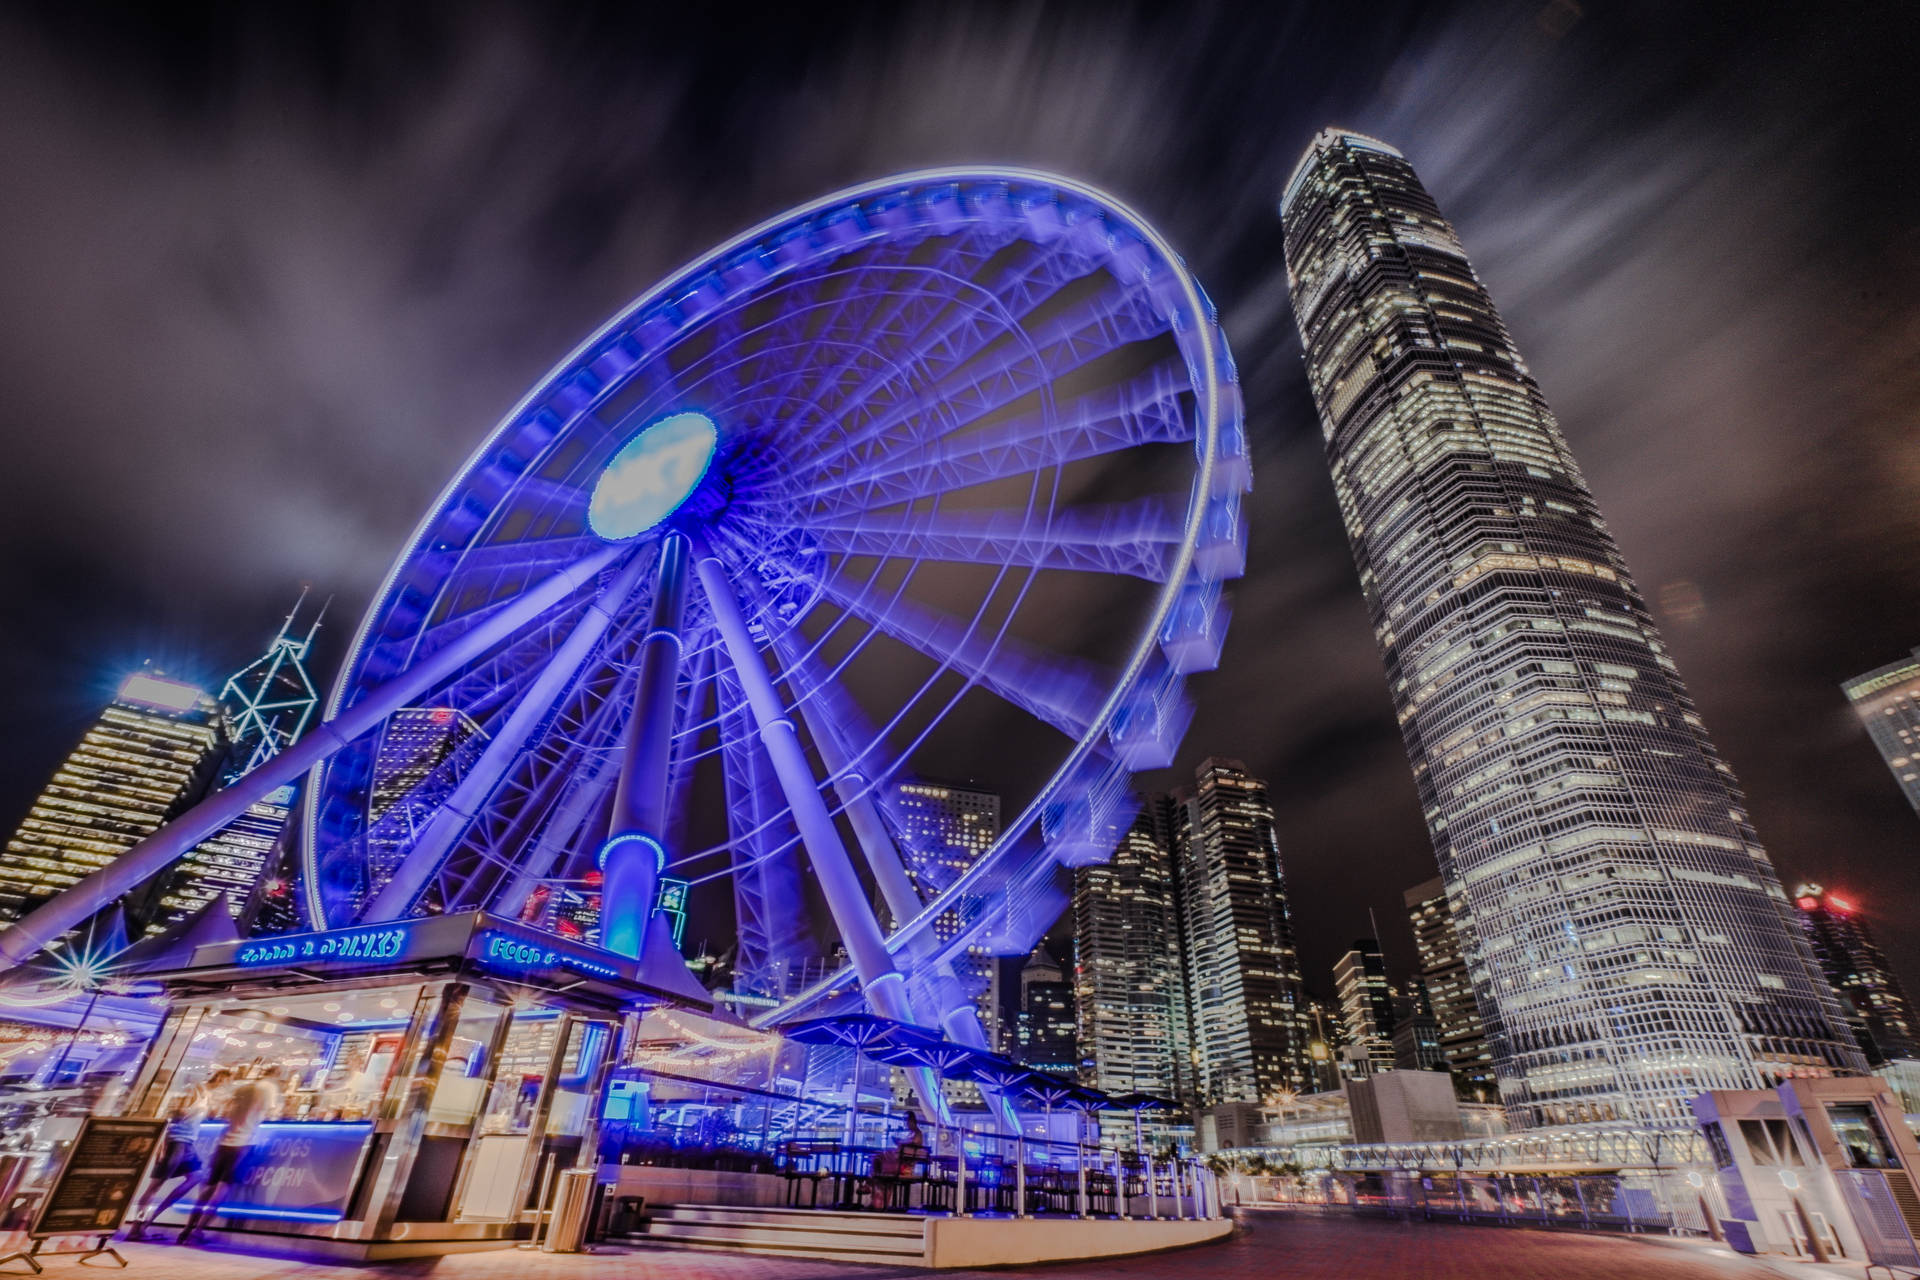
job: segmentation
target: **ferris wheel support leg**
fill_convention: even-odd
[[[602,893],[602,946],[620,955],[640,957],[666,857],[668,783],[687,592],[688,541],[684,534],[672,531],[661,542],[649,630],[643,641],[624,758],[616,789],[612,821],[599,857],[605,878]]]
[[[624,547],[610,546],[563,568],[526,591],[424,661],[377,688],[332,719],[314,726],[302,739],[223,790],[180,815],[117,858],[33,911],[0,935],[0,971],[10,969],[100,909],[144,883],[210,835],[226,827],[266,794],[296,779],[380,724],[390,714],[430,691],[594,579],[623,553]]]
[[[542,669],[503,726],[446,801],[433,814],[392,876],[360,914],[360,919],[374,921],[404,918],[452,845],[516,759],[533,729],[544,720],[637,586],[648,563],[637,553],[589,608]]]
[[[897,846],[884,823],[866,774],[857,768],[837,724],[833,702],[842,692],[820,680],[813,659],[789,645],[775,644],[783,663],[821,696],[800,705],[800,713],[821,752],[824,765],[835,778],[834,788],[854,831],[858,845],[896,925],[917,916],[924,905],[907,874]],[[931,993],[943,1032],[955,1042],[977,1049],[992,1050],[973,1002],[965,995],[949,962],[934,960],[929,970],[914,964],[914,974],[926,982],[923,993]],[[1018,1133],[1018,1116],[1002,1092],[983,1088],[982,1092],[1008,1131]]]
[[[731,665],[735,670],[757,728],[833,918],[868,1001],[879,1015],[902,1022],[914,1022],[903,974],[895,967],[874,913],[802,749],[795,726],[783,706],[752,638],[723,565],[708,547],[696,551],[695,569]],[[915,1084],[923,1106],[936,1118],[948,1112],[938,1089],[930,1086],[925,1072],[915,1072]]]

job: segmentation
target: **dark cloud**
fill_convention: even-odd
[[[1223,671],[1203,680],[1187,755],[1237,755],[1272,778],[1305,950],[1314,970],[1433,867],[1326,475],[1288,308],[1274,201],[1311,132],[1339,119],[1403,147],[1454,220],[1548,394],[1704,710],[1787,874],[1819,876],[1873,903],[1901,960],[1920,977],[1920,946],[1901,925],[1920,909],[1920,829],[1840,703],[1836,682],[1920,644],[1920,324],[1910,111],[1911,19],[1895,8],[1852,7],[1843,22],[1782,7],[1552,4],[1493,9],[885,6],[851,13],[687,14],[499,9],[236,11],[193,21],[62,7],[2,20],[9,74],[0,79],[0,267],[0,417],[12,450],[0,477],[0,588],[10,605],[0,656],[0,803],[17,813],[124,665],[147,655],[208,676],[239,659],[308,580],[356,614],[414,521],[489,425],[558,354],[673,264],[789,203],[889,169],[984,159],[1054,167],[1116,190],[1180,243],[1221,309],[1246,383],[1257,453],[1254,543]]]

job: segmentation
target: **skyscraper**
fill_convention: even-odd
[[[199,688],[144,671],[126,677],[110,703],[39,794],[0,860],[0,926],[13,923],[49,898],[113,860],[199,798],[215,776],[228,748],[221,706]]]
[[[1727,766],[1716,753],[1558,426],[1454,232],[1399,151],[1367,137],[1332,129],[1316,137],[1286,186],[1281,205],[1291,296],[1335,484],[1425,815],[1460,931],[1508,1113],[1517,1126],[1614,1120],[1690,1125],[1689,1098],[1704,1089],[1752,1088],[1786,1075],[1862,1067]]]
[[[994,792],[924,780],[895,783],[890,812],[899,825],[904,870],[924,900],[930,900],[954,882],[988,850],[1000,834],[1000,797]],[[998,960],[983,949],[970,947],[967,955],[954,961],[955,976],[972,999],[990,1046],[1002,1047],[1002,1024],[998,986]],[[958,935],[984,905],[981,899],[968,898],[935,920],[932,932],[945,942]]]
[[[469,754],[461,749],[484,736],[478,725],[455,708],[425,706],[399,710],[386,720],[375,755],[369,801],[368,862],[372,891],[385,883],[413,845],[419,828],[451,793],[464,772]]]
[[[1444,881],[1437,877],[1405,892],[1404,898],[1414,936],[1420,971],[1437,1026],[1440,1047],[1448,1069],[1469,1086],[1491,1090],[1494,1083],[1491,1057],[1474,997],[1472,983],[1447,901]]]
[[[1395,1065],[1394,1035],[1395,1025],[1394,1008],[1383,955],[1376,939],[1362,938],[1336,960],[1333,971],[1336,996],[1350,1042],[1361,1047],[1372,1070],[1392,1069]]]
[[[1920,812],[1920,647],[1909,657],[1843,683],[1842,688],[1889,767],[1910,804]]]
[[[1016,1059],[1026,1065],[1071,1078],[1078,1072],[1078,1058],[1074,986],[1043,942],[1032,952],[1020,972],[1015,1052]]]
[[[1310,1028],[1267,787],[1238,761],[1210,757],[1199,765],[1193,791],[1181,794],[1188,816],[1183,835],[1177,835],[1177,877],[1188,956],[1188,986],[1199,1094],[1206,1103],[1262,1102],[1282,1088],[1301,1091],[1311,1088]]]
[[[207,903],[224,895],[232,912],[250,926],[274,933],[294,926],[291,867],[283,868],[283,837],[298,794],[298,784],[289,784],[264,797],[229,825],[207,838],[152,882],[139,912],[148,933],[157,933],[197,912]],[[317,707],[318,694],[304,666],[321,621],[317,615],[303,638],[292,631],[301,602],[297,603],[264,653],[227,678],[218,699],[227,717],[228,748],[216,785],[227,786],[299,739]],[[285,883],[261,885],[263,878]]]
[[[1081,1082],[1111,1093],[1143,1092],[1186,1101],[1194,1096],[1194,1064],[1187,1003],[1186,976],[1174,880],[1174,826],[1185,818],[1168,796],[1145,797],[1141,812],[1107,862],[1076,869],[1071,909],[1074,932],[1073,980]]]
[[[1920,1026],[1916,1026],[1912,1007],[1902,986],[1873,938],[1869,925],[1856,904],[1824,890],[1819,884],[1803,884],[1795,890],[1795,906],[1817,962],[1852,1014],[1855,1034],[1868,1061],[1876,1066],[1893,1059],[1920,1059]]]

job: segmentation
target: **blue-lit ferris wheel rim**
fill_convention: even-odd
[[[1155,641],[1185,583],[1214,479],[1220,440],[1231,434],[1244,465],[1237,396],[1229,395],[1233,372],[1211,307],[1168,244],[1125,206],[1091,187],[1025,170],[951,169],[904,175],[834,193],[753,228],[680,270],[616,315],[564,359],[505,417],[459,472],[414,532],[362,621],[328,702],[331,717],[363,686],[357,678],[376,627],[391,607],[404,574],[429,548],[466,491],[532,418],[548,411],[574,390],[572,379],[623,337],[655,323],[657,346],[639,360],[667,347],[729,298],[727,275],[765,268],[740,296],[772,288],[785,271],[828,261],[865,243],[883,242],[904,226],[924,237],[927,222],[948,218],[952,226],[973,225],[992,204],[995,216],[1057,218],[1054,235],[1102,236],[1110,265],[1131,254],[1146,286],[1169,303],[1170,334],[1180,351],[1200,410],[1194,432],[1197,467],[1183,537],[1130,659],[1080,741],[1046,786],[1008,830],[1007,846],[1033,823],[1089,756],[1152,656]],[[327,787],[324,773],[309,791],[305,845],[308,903],[316,921],[328,918],[316,862],[320,798]],[[830,246],[768,266],[768,259],[799,238],[837,237]],[[576,405],[562,405],[550,444],[563,436]],[[971,887],[989,871],[994,858],[983,858],[966,884]],[[940,914],[936,903],[909,930]],[[473,537],[487,524],[491,510],[474,526]],[[525,465],[530,470],[541,458],[537,450]]]

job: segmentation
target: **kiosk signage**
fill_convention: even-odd
[[[80,1252],[81,1259],[108,1254],[125,1267],[125,1260],[104,1242],[121,1227],[166,1128],[163,1120],[86,1117],[29,1229],[31,1247],[0,1259],[0,1264],[24,1259],[36,1274],[43,1270],[36,1259],[45,1238],[66,1235],[94,1235],[100,1238],[96,1248]]]

